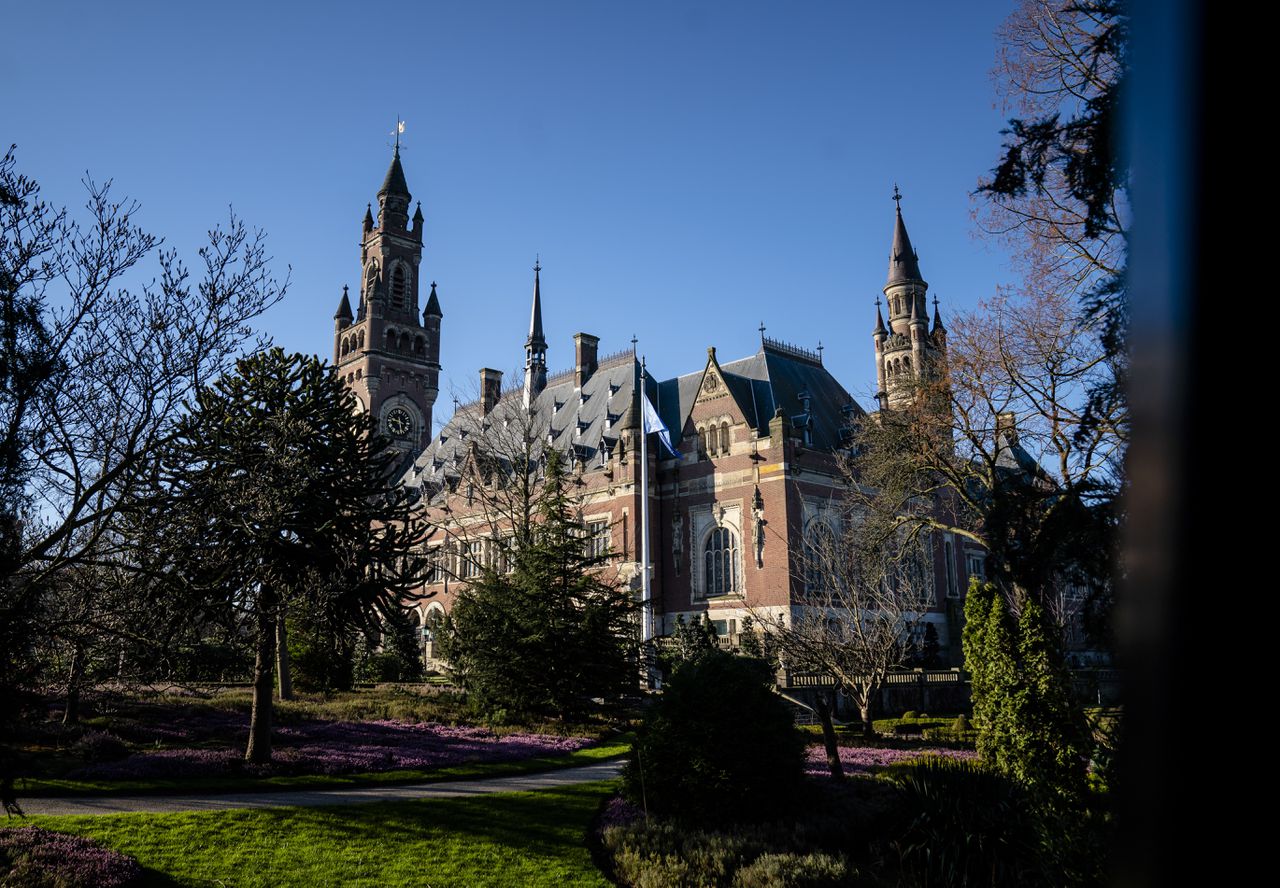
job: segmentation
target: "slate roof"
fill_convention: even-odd
[[[887,278],[886,287],[909,281],[923,281],[919,266],[917,254],[912,246],[899,208],[896,214],[895,225]]]
[[[401,194],[407,197],[410,196],[406,178],[402,167],[397,147],[394,154],[393,159],[378,194],[380,195],[388,193]]]
[[[588,466],[598,465],[601,449],[612,453],[622,430],[633,420],[631,412],[635,383],[639,370],[638,361],[630,351],[604,359],[579,393],[572,370],[549,377],[548,384],[535,401],[531,428],[534,438],[531,455],[536,459],[547,446],[585,460]],[[450,481],[459,478],[473,444],[483,449],[486,441],[502,456],[518,456],[518,448],[501,445],[501,438],[514,430],[503,426],[503,417],[516,417],[522,410],[523,378],[520,385],[509,388],[488,415],[481,418],[479,402],[461,406],[407,471],[405,481],[433,501],[442,499]]]
[[[780,407],[791,420],[802,415],[804,406],[799,396],[803,392],[808,393],[812,423],[812,447],[832,450],[840,445],[842,429],[849,418],[844,409],[851,405],[853,417],[864,415],[865,411],[817,359],[768,339],[754,356],[719,364],[727,388],[741,407],[748,422],[762,435],[767,434],[769,421]],[[685,424],[701,386],[704,369],[655,384],[650,390],[660,416],[676,438]]]
[[[769,340],[752,356],[719,365],[726,386],[759,436],[768,434],[769,421],[780,407],[795,426],[806,422],[801,393],[808,392],[813,449],[833,449],[841,445],[842,431],[850,419],[866,413],[814,355]],[[640,373],[639,361],[630,351],[604,358],[579,393],[572,370],[553,375],[534,403],[532,426],[535,459],[548,446],[584,460],[589,467],[598,465],[601,449],[611,454],[623,429],[632,427],[634,388]],[[501,425],[504,416],[516,416],[522,409],[523,379],[509,388],[486,417],[481,417],[479,402],[461,406],[407,471],[405,481],[432,501],[441,501],[452,483],[461,477],[470,449],[496,443],[507,429]],[[677,444],[702,383],[705,369],[661,381],[646,372],[644,388]],[[518,448],[495,446],[504,456]]]

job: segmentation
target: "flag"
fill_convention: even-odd
[[[398,121],[398,133],[405,133],[405,121]]]
[[[648,398],[646,393],[642,392],[643,408],[643,430],[644,434],[656,433],[660,441],[673,458],[679,458],[680,454],[676,451],[671,442],[669,430],[659,417],[656,410]]]

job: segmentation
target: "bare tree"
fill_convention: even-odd
[[[1048,291],[1022,296],[1002,294],[953,319],[947,340],[946,365],[915,379],[915,399],[905,408],[879,412],[857,434],[852,464],[859,480],[858,497],[868,516],[867,531],[878,538],[936,530],[950,531],[986,549],[985,574],[1008,596],[1015,609],[1024,596],[1033,595],[1065,626],[1079,624],[1080,611],[1105,612],[1112,591],[1119,517],[1115,508],[1122,488],[1127,405],[1117,400],[1101,411],[1088,392],[1111,378],[1112,366],[1101,336],[1101,320],[1085,316],[1067,294]]]
[[[1022,0],[997,34],[1001,48],[993,79],[1004,110],[1014,114],[1006,130],[1002,158],[989,177],[980,180],[976,194],[985,198],[977,213],[981,228],[1015,250],[1022,294],[1050,292],[1076,299],[1090,318],[1098,321],[1112,375],[1090,391],[1087,413],[1110,413],[1126,399],[1128,308],[1126,274],[1129,218],[1127,161],[1118,149],[1119,113],[1128,65],[1128,17],[1120,0]],[[1128,422],[1118,426],[1127,439]]]
[[[789,670],[815,672],[830,679],[830,686],[817,688],[817,711],[823,727],[829,765],[835,778],[843,776],[835,740],[833,716],[837,693],[848,694],[858,709],[865,735],[872,735],[871,709],[890,671],[906,665],[917,628],[933,601],[933,580],[928,553],[928,536],[917,537],[903,533],[889,541],[865,533],[864,517],[847,496],[809,525],[802,549],[794,557],[805,582],[804,604],[792,607],[789,616],[752,614],[766,634],[768,643]]]

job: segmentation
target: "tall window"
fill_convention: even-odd
[[[705,580],[705,594],[709,596],[733,594],[741,591],[737,567],[738,561],[738,539],[731,529],[721,526],[712,532],[708,540],[704,558]]]
[[[959,597],[959,592],[955,575],[954,551],[953,542],[949,537],[945,542],[946,580],[948,597]]]
[[[462,542],[459,547],[459,576],[463,578],[472,578],[478,575],[479,571],[478,558],[480,554],[479,543]]]
[[[609,524],[607,520],[590,521],[587,525],[586,554],[590,557],[602,557],[608,553],[610,539]]]
[[[836,542],[834,533],[825,521],[815,520],[810,525],[805,535],[804,556],[805,595],[819,595],[829,590],[830,586],[831,569],[836,563]]]

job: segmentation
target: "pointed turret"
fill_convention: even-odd
[[[939,307],[939,300],[935,294],[934,303],[935,309],[932,328],[931,335],[935,335],[939,333],[945,334],[946,330],[941,319]]]
[[[424,221],[424,216],[421,207],[420,200],[417,204],[414,215],[412,219],[413,224],[412,229],[417,240],[422,241]]]
[[[371,209],[371,204],[367,204],[366,214],[362,222],[363,229],[366,234],[374,228],[374,221]]]
[[[886,287],[907,282],[923,282],[918,261],[918,256],[911,244],[901,212],[901,195],[895,184],[894,199],[897,204],[895,223]]]
[[[534,267],[535,275],[535,282],[531,314],[530,332],[526,344],[526,348],[545,352],[547,345],[543,331],[540,292],[540,262],[536,262]]]
[[[433,281],[431,285],[430,295],[426,306],[424,310],[424,322],[430,317],[442,318],[442,313],[436,290],[437,284]]]
[[[530,407],[546,385],[547,374],[546,361],[547,345],[543,331],[540,292],[540,261],[535,261],[535,280],[529,337],[526,342],[526,364],[525,371],[524,404],[526,408]]]
[[[394,152],[392,161],[378,194],[379,198],[389,194],[402,195],[406,198],[406,205],[411,195],[408,188],[406,178],[401,163],[397,144]]]
[[[351,305],[349,300],[348,287],[344,285],[341,299],[337,310],[334,316],[335,321],[339,321],[341,326],[345,326],[351,323],[353,317]]]
[[[875,329],[873,331],[873,336],[879,338],[887,336],[887,330],[884,323],[881,308],[881,303],[878,297],[876,303],[876,315],[877,317]]]
[[[406,231],[409,223],[408,208],[411,198],[399,154],[398,143],[392,161],[381,188],[377,194],[380,206],[378,222],[380,229],[393,231]]]

